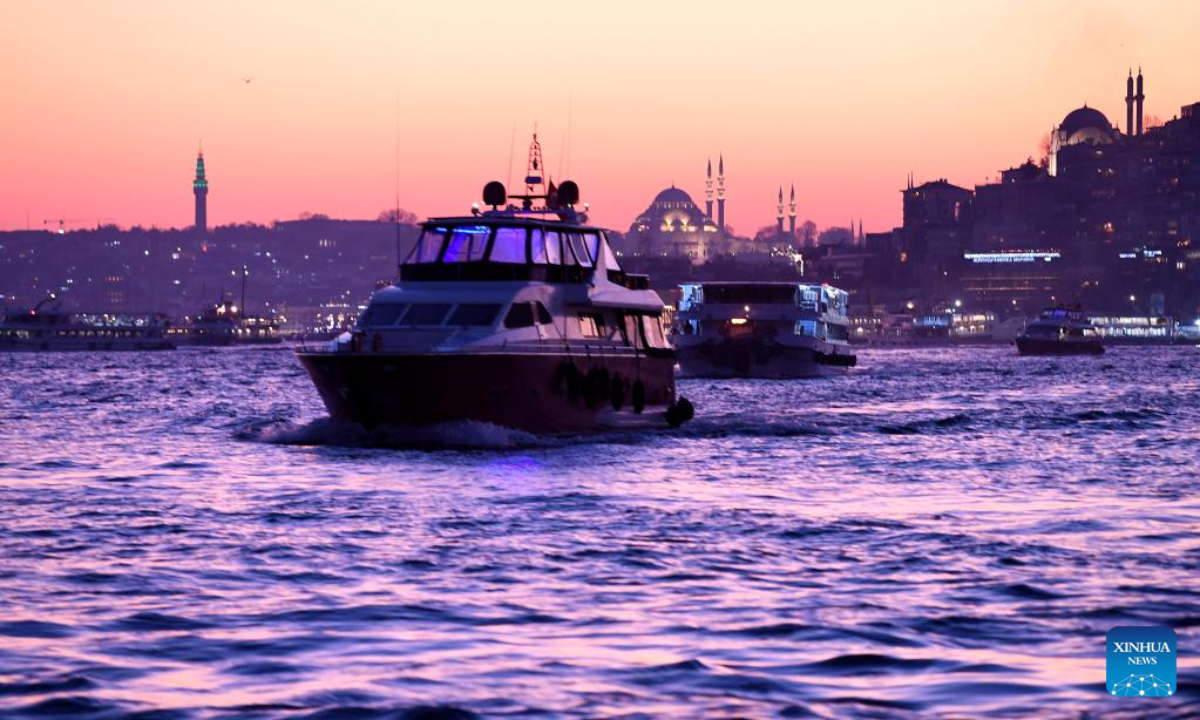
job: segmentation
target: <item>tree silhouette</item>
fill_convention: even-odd
[[[807,219],[799,226],[798,235],[802,246],[809,247],[814,246],[817,236],[817,224],[811,220]]]
[[[377,220],[381,222],[404,224],[414,224],[418,221],[415,213],[399,208],[392,208],[383,211],[378,216]]]

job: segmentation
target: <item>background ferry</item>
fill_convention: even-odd
[[[270,318],[245,315],[243,307],[227,299],[206,308],[201,315],[188,317],[170,329],[168,335],[176,344],[199,346],[222,346],[256,344],[280,344],[283,339],[278,322]]]
[[[674,338],[679,354],[681,376],[784,378],[801,378],[843,373],[857,362],[849,343],[848,294],[829,285],[812,285],[777,282],[707,282],[682,285]]]
[[[33,309],[7,312],[0,318],[0,351],[122,351],[174,349],[175,345],[165,336],[169,325],[164,315],[148,314],[75,312],[61,312],[53,294]],[[49,303],[50,309],[43,309]]]

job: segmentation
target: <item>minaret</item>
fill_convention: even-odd
[[[794,184],[793,182],[790,189],[789,210],[789,234],[794,240],[795,236],[796,216],[796,200]]]
[[[780,186],[778,193],[777,216],[777,235],[782,235],[783,231],[784,217],[784,201],[783,197],[782,186]]]
[[[201,147],[196,162],[196,173],[193,183],[193,190],[195,198],[195,214],[194,231],[200,235],[205,235],[207,231],[207,216],[206,199],[208,192],[208,183],[206,177],[203,153]]]
[[[717,219],[718,231],[723,235],[725,232],[725,181],[723,159],[723,154],[720,154],[718,167],[717,188],[718,218]]]
[[[713,201],[713,177],[712,173],[711,156],[707,164],[707,174],[705,186],[706,208],[706,217],[710,220],[712,219]]]
[[[1135,97],[1136,103],[1136,134],[1140,137],[1143,133],[1143,105],[1144,101],[1143,82],[1143,78],[1140,66],[1136,82],[1136,88],[1137,92]]]
[[[1132,74],[1132,69],[1130,68],[1127,80],[1126,107],[1127,105],[1126,122],[1126,136],[1133,136],[1134,114],[1134,80]]]
[[[858,231],[857,244],[862,245],[865,239],[865,235],[863,229],[863,223],[860,215],[858,226]]]

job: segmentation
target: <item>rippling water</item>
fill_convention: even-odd
[[[292,354],[282,349],[187,350],[149,355],[0,355],[0,714],[174,717],[811,717],[1185,715],[1200,677],[1200,502],[1196,495],[1200,450],[1200,350],[1120,348],[1099,359],[1017,359],[1010,348],[866,352],[851,376],[825,381],[682,381],[699,415],[679,432],[545,440],[484,425],[373,433],[332,425]],[[1114,625],[1167,624],[1179,633],[1181,693],[1170,699],[1115,699],[1104,694],[1104,635]]]

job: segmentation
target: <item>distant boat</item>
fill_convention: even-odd
[[[1086,354],[1097,355],[1105,353],[1098,331],[1084,314],[1081,308],[1067,309],[1060,306],[1043,310],[1037,319],[1028,325],[1023,333],[1016,338],[1016,344],[1020,355],[1069,355]]]
[[[277,322],[270,318],[245,315],[244,310],[232,301],[225,299],[206,308],[201,315],[185,318],[183,322],[170,329],[168,335],[180,345],[205,346],[218,346],[272,344],[281,343],[283,338]]]
[[[141,351],[174,349],[175,345],[167,338],[168,323],[164,315],[90,312],[61,312],[57,308],[47,311],[36,309],[5,313],[0,321],[0,351]]]
[[[682,294],[676,321],[674,338],[679,358],[680,375],[688,377],[804,378],[844,373],[858,361],[849,344],[848,295],[836,287],[780,282],[707,282],[681,285]]]

